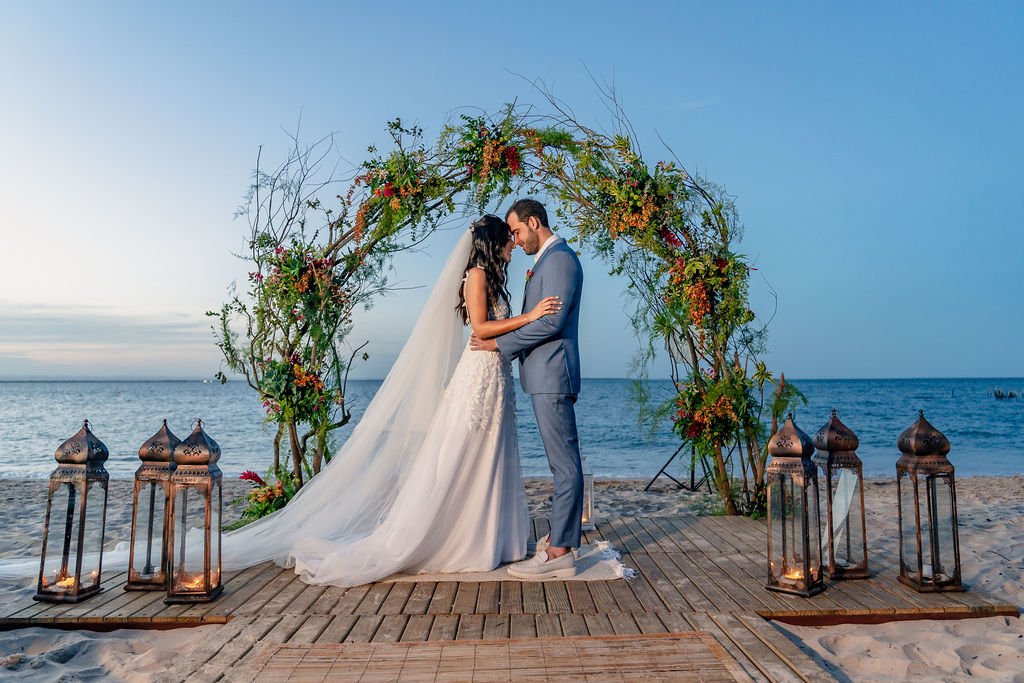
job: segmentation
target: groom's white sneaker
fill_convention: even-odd
[[[576,570],[574,553],[570,552],[549,560],[546,550],[539,550],[532,558],[512,565],[508,569],[509,575],[520,579],[537,580],[575,577]]]

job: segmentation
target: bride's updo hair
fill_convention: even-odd
[[[472,234],[472,248],[464,274],[466,276],[473,267],[481,267],[485,272],[488,309],[493,309],[500,299],[506,303],[510,304],[510,294],[507,287],[507,278],[508,264],[503,257],[503,249],[511,238],[511,231],[509,225],[499,217],[488,214],[473,222],[469,228]],[[468,310],[466,306],[464,287],[459,288],[459,303],[456,308],[465,324],[469,322]]]

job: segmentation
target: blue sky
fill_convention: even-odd
[[[549,3],[360,3],[182,3],[165,6],[118,3],[22,3],[5,7],[0,25],[0,146],[0,229],[7,259],[0,273],[0,377],[209,377],[220,363],[202,311],[218,306],[245,266],[230,255],[241,246],[245,226],[233,218],[261,144],[265,159],[278,160],[299,117],[308,140],[336,130],[343,155],[356,161],[369,143],[386,141],[384,122],[397,115],[423,125],[430,135],[460,107],[498,108],[505,101],[540,102],[523,77],[542,79],[585,120],[608,120],[588,72],[615,83],[650,161],[663,156],[660,134],[690,169],[706,174],[734,194],[746,232],[740,248],[759,267],[751,287],[756,312],[772,319],[769,364],[793,377],[1022,376],[1024,209],[1018,166],[1024,154],[1024,5],[1017,3]],[[396,354],[455,235],[446,232],[427,243],[428,252],[396,260],[396,278],[413,289],[394,293],[357,318],[353,340],[370,339],[371,360],[358,375],[380,378]],[[625,377],[634,345],[620,283],[588,260],[582,335],[583,371],[589,377]],[[520,251],[512,263],[513,282],[529,265]]]

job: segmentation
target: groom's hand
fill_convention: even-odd
[[[494,352],[498,350],[497,344],[495,339],[482,339],[473,334],[470,338],[470,348],[475,351],[489,351]]]

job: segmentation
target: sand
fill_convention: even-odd
[[[824,627],[802,627],[776,624],[821,662],[841,681],[958,681],[975,680],[1024,682],[1024,619],[995,617],[952,621],[908,621],[874,625],[843,625]],[[963,478],[957,481],[957,497],[963,583],[1013,604],[1024,607],[1024,476]],[[864,489],[870,553],[898,553],[895,483],[891,481],[869,481]]]
[[[778,625],[791,639],[814,656],[841,681],[941,681],[982,680],[1024,682],[1024,620],[1003,617],[940,622],[923,620],[876,625],[809,627]],[[13,681],[90,680],[146,681],[172,661],[174,653],[205,637],[216,625],[167,631],[123,630],[106,633],[29,628],[0,633],[0,678]],[[963,581],[1011,603],[1024,606],[1024,476],[963,478],[957,481]],[[597,480],[595,497],[596,516],[713,514],[716,501],[706,493],[680,492],[665,478],[645,493],[646,480]],[[0,541],[0,558],[38,554],[47,488],[46,480],[0,480],[0,522],[5,533]],[[896,553],[896,518],[895,485],[890,481],[868,481],[866,489],[870,553]],[[131,481],[111,481],[107,529],[108,548],[129,535]],[[528,479],[526,485],[532,515],[543,516],[549,511],[550,480]],[[225,502],[241,496],[249,489],[245,482],[225,480]],[[26,583],[0,586],[9,595],[14,590],[29,600],[33,589]],[[237,519],[241,506],[226,506],[225,523]]]

